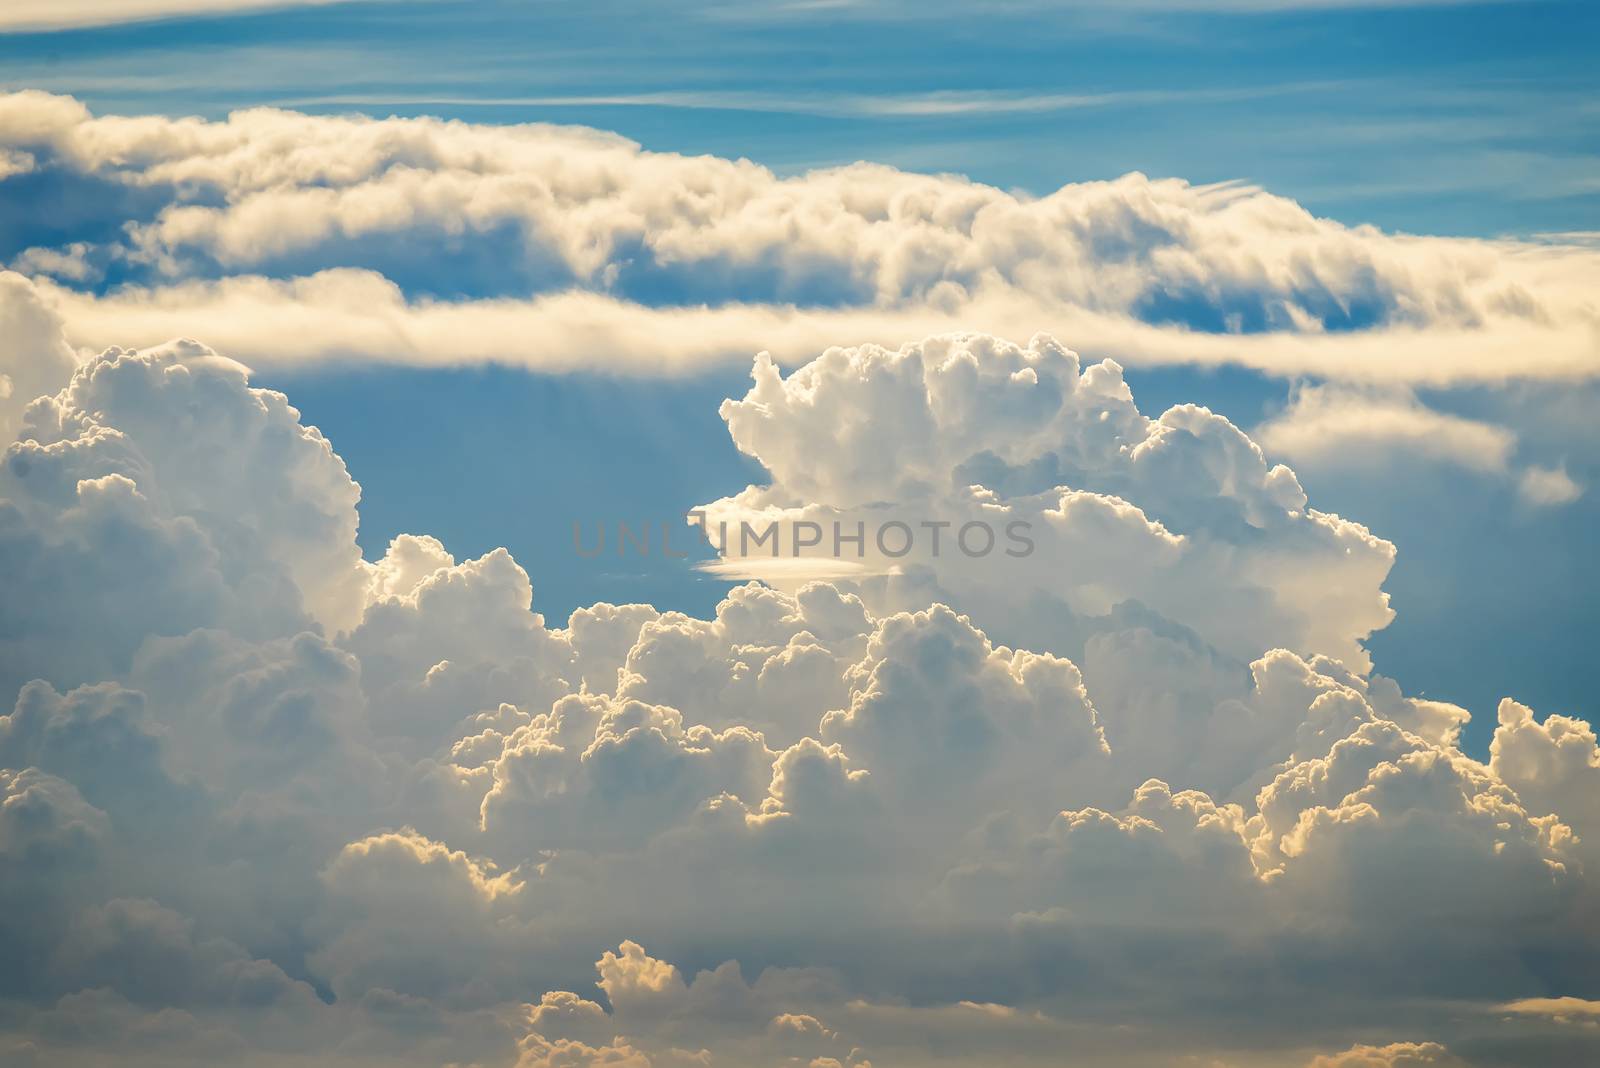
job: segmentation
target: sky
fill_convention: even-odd
[[[864,160],[1043,194],[1065,183],[1111,179],[1130,171],[1193,182],[1250,182],[1339,222],[1418,234],[1524,238],[1593,230],[1600,215],[1595,160],[1600,131],[1590,59],[1600,16],[1586,3],[1376,4],[1024,4],[975,16],[952,4],[925,18],[900,5],[414,3],[238,6],[206,18],[191,5],[148,5],[149,20],[116,21],[94,5],[19,7],[0,43],[1,85],[73,94],[98,114],[224,115],[237,108],[271,104],[315,114],[428,115],[492,124],[551,122],[612,130],[652,150],[751,159],[783,175]],[[1328,480],[1341,512],[1383,531],[1409,524],[1390,590],[1414,605],[1378,640],[1396,650],[1389,667],[1412,687],[1486,711],[1510,688],[1579,715],[1596,714],[1580,666],[1600,627],[1594,575],[1571,550],[1595,518],[1582,503],[1555,523],[1493,509],[1498,530],[1461,516],[1482,538],[1451,533],[1366,474]],[[700,424],[691,434],[699,483],[651,473],[610,494],[627,476],[602,464],[582,480],[613,515],[618,495],[673,515],[696,496],[734,486],[739,468],[712,413],[731,387],[721,371],[705,378],[702,404],[644,393],[659,425]],[[477,503],[436,509],[413,491],[414,506],[390,519],[369,501],[362,546],[379,553],[393,534],[450,521],[473,549],[551,547],[564,540],[560,522],[490,504],[494,494],[459,492]],[[369,406],[349,401],[394,389],[381,406],[404,406],[408,384],[319,373],[285,380],[311,421],[354,450],[380,433]],[[1256,382],[1153,378],[1157,395],[1207,404],[1245,426],[1263,419],[1286,395],[1280,375]],[[635,566],[641,596],[665,605],[708,609],[720,591],[697,576]],[[515,380],[510,389],[529,388],[526,425],[536,433],[584,382]],[[437,482],[460,482],[462,429],[445,419],[420,462],[436,464]],[[1478,616],[1497,607],[1512,638],[1486,640],[1465,666],[1437,652],[1441,626],[1455,647],[1481,633]],[[1466,572],[1487,573],[1496,591],[1493,605],[1439,599]],[[588,586],[559,577],[542,585],[557,616],[589,601]],[[386,478],[383,464],[348,455],[363,483]],[[1553,642],[1561,655],[1535,663],[1524,644]],[[669,434],[641,452],[666,455],[688,445]],[[1518,575],[1505,560],[1550,564],[1547,574]],[[496,486],[514,471],[487,471],[483,454],[473,466]],[[586,491],[568,486],[560,496],[586,511]],[[474,422],[477,396],[449,409]],[[28,247],[32,214],[8,243]],[[559,432],[540,447],[566,448],[572,437]],[[53,238],[64,244],[82,236],[65,225]],[[438,282],[469,296],[472,281]]]
[[[1071,1064],[1335,1068],[1594,1063],[1600,774],[1592,650],[1600,639],[1600,79],[1593,3],[1196,0],[1046,3],[409,0],[19,0],[0,11],[0,559],[8,579],[0,627],[0,909],[0,957],[0,1060],[39,1063],[442,1064],[537,1066]],[[1010,538],[1026,530],[1027,552],[968,552],[967,527]],[[825,535],[862,524],[863,549],[843,553]],[[913,535],[902,555],[873,537],[897,522]],[[624,547],[618,524],[649,532],[649,552]],[[777,553],[737,536],[771,522]]]
[[[6,35],[0,47],[5,85],[72,93],[99,112],[222,115],[232,108],[269,104],[316,112],[443,115],[481,122],[553,121],[611,129],[654,149],[752,158],[785,173],[865,159],[923,172],[952,171],[995,185],[1047,192],[1065,182],[1114,177],[1131,170],[1203,182],[1247,180],[1294,198],[1318,214],[1412,232],[1489,236],[1591,228],[1596,208],[1594,79],[1589,61],[1600,14],[1583,2],[1441,3],[1019,3],[974,13],[963,5],[638,3],[625,0],[583,4],[410,0],[374,10],[359,2]],[[27,3],[13,19],[28,26]]]

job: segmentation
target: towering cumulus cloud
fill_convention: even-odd
[[[973,609],[988,626],[1012,626],[1007,641],[1032,633],[1084,631],[1115,610],[1144,606],[1236,656],[1279,644],[1368,666],[1358,642],[1392,616],[1380,587],[1395,549],[1360,526],[1313,510],[1291,469],[1269,465],[1259,448],[1226,419],[1196,406],[1177,406],[1153,420],[1139,412],[1115,362],[1082,368],[1077,356],[1046,336],[1024,348],[983,335],[939,337],[891,351],[874,346],[831,350],[784,380],[769,359],[757,361],[751,393],[722,407],[736,445],[767,467],[773,483],[704,507],[706,531],[731,563],[774,577],[799,556],[839,560],[876,576],[862,583],[876,608],[903,608],[932,588]]]
[[[533,366],[671,372],[764,349],[797,360],[845,339],[888,343],[961,328],[1022,337],[1044,327],[1125,361],[1237,362],[1267,371],[1413,383],[1592,377],[1600,370],[1593,297],[1600,254],[1585,245],[1404,236],[1318,219],[1293,201],[1238,184],[1199,186],[1141,175],[1065,186],[1042,197],[864,163],[784,178],[749,161],[650,152],[615,135],[577,127],[480,125],[426,119],[318,117],[267,108],[237,112],[225,120],[95,117],[73,99],[27,91],[0,97],[0,190],[21,204],[47,186],[79,193],[72,215],[27,219],[0,249],[0,262],[56,281],[46,290],[76,342],[94,349],[194,333],[252,365],[339,357],[415,362],[520,361]]]
[[[1142,415],[1114,364],[1084,365],[1056,340],[1013,343],[975,334],[828,351],[787,378],[762,359],[750,394],[723,407],[736,444],[768,465],[773,483],[707,509],[715,516],[1027,520],[1036,551],[1002,565],[952,554],[869,560],[837,583],[782,576],[736,588],[707,620],[637,605],[594,604],[554,628],[535,612],[537,581],[503,550],[460,561],[433,537],[400,536],[376,564],[355,551],[357,488],[327,441],[234,361],[195,341],[104,351],[74,369],[49,300],[14,278],[0,291],[5,381],[42,396],[4,409],[16,432],[0,470],[0,684],[0,1060],[22,1064],[830,1066],[981,1064],[1337,1066],[1582,1064],[1596,1060],[1600,753],[1586,724],[1505,702],[1488,764],[1455,747],[1465,710],[1411,697],[1371,669],[1361,641],[1390,617],[1381,587],[1394,547],[1309,503],[1297,479],[1223,419],[1195,406]],[[86,173],[138,159],[163,181],[272,180],[209,124],[100,124],[61,104],[62,121],[36,133]],[[138,247],[195,255],[235,209],[195,208],[179,244],[167,216]],[[449,127],[371,126],[378,131],[470,137]],[[417,180],[396,164],[377,183]]]

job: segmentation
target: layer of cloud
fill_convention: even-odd
[[[15,578],[0,609],[0,951],[0,1054],[22,1063],[127,1064],[841,1065],[1034,1064],[1177,1065],[1201,1056],[1243,1066],[1591,1063],[1599,917],[1594,910],[1600,750],[1586,723],[1505,702],[1488,764],[1455,748],[1466,710],[1412,697],[1368,669],[1359,639],[1383,619],[1388,543],[1310,507],[1296,479],[1227,422],[1191,406],[1145,417],[1111,364],[1087,367],[1047,338],[1025,347],[971,335],[887,349],[839,349],[787,379],[763,362],[752,395],[724,407],[736,442],[769,463],[775,509],[970,506],[1022,509],[1066,533],[1037,582],[1059,602],[1048,612],[950,568],[929,584],[741,586],[706,620],[641,605],[594,605],[551,627],[537,611],[536,580],[502,549],[464,561],[429,536],[400,536],[377,563],[355,553],[357,489],[328,442],[233,361],[194,341],[97,354],[22,410],[0,474],[0,570]],[[59,364],[62,327],[19,300],[0,305],[0,336],[39,335],[17,360]],[[1063,565],[1085,560],[1100,581],[1091,592]]]
[[[213,17],[246,12],[351,1],[347,0],[11,0],[0,13],[0,33],[45,31],[184,17]]]
[[[55,281],[46,290],[76,345],[149,344],[192,332],[252,365],[337,359],[443,363],[501,361],[546,368],[672,373],[766,349],[785,361],[809,356],[842,338],[886,344],[957,329],[1023,337],[1046,328],[1123,362],[1238,364],[1277,374],[1431,383],[1591,377],[1600,367],[1592,293],[1600,256],[1586,245],[1405,236],[1318,219],[1293,201],[1239,184],[1202,186],[1141,175],[1070,185],[1041,197],[863,163],[784,179],[751,162],[650,152],[617,136],[575,127],[479,125],[423,119],[324,117],[256,108],[224,120],[95,117],[71,98],[19,92],[0,99],[0,141],[14,189],[39,181],[72,183],[96,209],[78,223],[26,228],[6,262]]]
[[[1467,469],[1488,473],[1505,473],[1516,447],[1516,435],[1507,428],[1427,409],[1412,394],[1351,391],[1324,387],[1300,389],[1287,409],[1254,431],[1254,435],[1266,449],[1300,464],[1345,466],[1382,465],[1396,452],[1459,465]]]
[[[1395,472],[1401,465],[1452,466],[1505,485],[1525,507],[1546,508],[1572,504],[1584,495],[1585,487],[1568,473],[1565,461],[1549,466],[1528,462],[1519,433],[1503,424],[1438,411],[1427,406],[1406,388],[1360,388],[1336,384],[1295,388],[1285,408],[1251,432],[1264,449],[1311,474],[1332,472],[1370,476]]]

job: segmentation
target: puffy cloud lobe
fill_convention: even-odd
[[[803,585],[792,597],[755,585],[734,589],[718,607],[714,621],[704,621],[673,613],[632,624],[628,649],[615,687],[617,695],[676,706],[700,723],[720,729],[741,724],[759,729],[773,744],[786,745],[817,732],[822,711],[843,707],[849,696],[844,673],[862,657],[873,623],[860,599],[823,583]],[[575,614],[572,632],[577,643],[579,619]]]
[[[1276,644],[1368,665],[1358,642],[1393,616],[1380,588],[1395,549],[1357,524],[1311,509],[1292,470],[1268,463],[1258,447],[1227,420],[1195,406],[1176,406],[1154,421],[1141,414],[1113,362],[1081,369],[1077,356],[1043,335],[1024,348],[985,335],[952,335],[887,350],[873,346],[832,349],[785,379],[769,360],[757,359],[750,394],[721,408],[735,444],[769,468],[773,482],[703,507],[705,529],[728,563],[782,585],[786,572],[771,557],[837,558],[888,578],[862,581],[862,591],[878,610],[919,607],[931,593],[954,599],[984,626],[1020,643],[1049,634],[1059,650],[1075,652],[1090,619],[1138,602],[1238,658]],[[839,533],[863,533],[861,544],[843,542]],[[756,539],[776,523],[777,542]]]
[[[104,813],[88,804],[70,782],[31,767],[25,770],[0,772],[0,786],[4,792],[4,800],[0,802],[0,854],[11,860],[22,861],[60,855],[70,856],[91,847],[109,832],[109,823]]]
[[[1531,813],[1558,816],[1578,833],[1591,866],[1600,862],[1600,752],[1593,727],[1581,720],[1553,714],[1538,723],[1531,709],[1511,699],[1503,699],[1499,707],[1499,725],[1492,740],[1490,766],[1495,775],[1514,789]]]
[[[531,611],[532,586],[526,573],[503,548],[458,565],[434,540],[400,537],[374,569],[369,603],[360,623],[344,642],[363,664],[362,682],[378,715],[382,717],[381,731],[395,742],[405,738],[418,754],[434,752],[459,737],[458,727],[474,713],[508,702],[538,707],[567,692],[576,667],[570,642],[544,628],[542,616]]]
[[[54,393],[65,384],[77,362],[63,335],[63,325],[57,315],[46,308],[34,287],[20,274],[0,270],[0,322],[6,325],[0,340],[0,444],[9,445],[16,436],[24,409],[35,397]]]
[[[1035,815],[1101,778],[1108,749],[1077,669],[1068,661],[1045,655],[992,647],[984,635],[948,608],[939,605],[925,612],[883,620],[868,645],[866,657],[850,671],[850,705],[828,713],[821,722],[822,739],[839,743],[899,794],[907,809],[967,827],[1014,806]],[[1046,787],[1047,797],[1028,797],[1036,785]],[[1074,789],[1073,777],[1089,780]]]
[[[3,667],[5,681],[18,686],[28,670],[70,686],[125,667],[146,635],[179,635],[199,626],[221,626],[254,637],[291,634],[317,620],[332,629],[351,624],[362,609],[365,577],[355,540],[357,488],[320,433],[302,426],[282,395],[249,387],[243,367],[185,340],[144,352],[111,349],[79,368],[64,388],[31,404],[0,468],[0,533],[10,570],[20,577],[23,597],[7,599]]]
[[[686,1065],[728,1062],[753,1065],[828,1064],[858,1068],[872,1068],[862,1052],[811,1012],[848,1010],[830,977],[793,970],[769,969],[747,982],[737,961],[729,961],[686,980],[678,967],[650,956],[640,944],[626,940],[614,950],[607,949],[594,966],[601,978],[595,985],[603,992],[611,1010],[566,991],[547,993],[537,1005],[528,1006],[529,1033],[523,1038],[519,1068],[560,1065]]]
[[[509,982],[499,971],[516,960],[507,943],[523,942],[515,916],[508,915],[507,903],[525,890],[514,872],[503,872],[408,829],[368,837],[345,846],[321,874],[329,892],[325,912],[312,921],[326,933],[309,964],[342,996],[359,996],[375,988],[404,995],[439,998],[454,1003],[504,999],[492,997],[496,984]]]
[[[601,351],[614,366],[659,371],[750,351],[761,336],[785,338],[781,354],[796,357],[842,335],[888,341],[968,325],[1006,334],[1048,325],[1127,359],[1237,361],[1280,371],[1410,381],[1593,373],[1592,249],[1393,235],[1316,218],[1292,201],[1237,184],[1202,186],[1134,174],[1029,198],[951,176],[922,176],[864,163],[782,179],[752,162],[648,152],[617,136],[582,128],[316,116],[260,108],[224,120],[95,117],[73,99],[27,92],[0,97],[0,146],[16,169],[58,169],[119,194],[134,190],[152,201],[106,220],[128,238],[98,249],[3,249],[21,267],[61,270],[66,286],[54,289],[79,343],[100,348],[113,321],[170,337],[179,308],[211,338],[248,360],[361,355],[379,360],[520,359],[546,366],[579,366]],[[72,286],[90,262],[112,263],[146,283],[101,297]],[[263,346],[255,327],[273,319],[299,324]]]
[[[337,770],[360,762],[373,741],[356,658],[309,630],[285,639],[247,643],[224,631],[204,629],[178,637],[154,637],[146,641],[135,658],[129,678],[149,700],[160,707],[168,758],[214,789],[276,789],[296,780],[310,793],[338,787]]]
[[[1246,800],[1264,785],[1275,769],[1327,751],[1331,744],[1365,723],[1380,720],[1395,723],[1437,745],[1452,746],[1469,713],[1455,705],[1402,697],[1396,684],[1380,676],[1359,676],[1324,656],[1306,660],[1284,650],[1275,650],[1248,665],[1248,671],[1183,635],[1160,634],[1144,625],[1098,633],[1086,642],[1084,668],[1119,770],[1129,775],[1152,775],[1231,799]]]
[[[7,996],[27,992],[32,977],[44,970],[74,906],[85,904],[83,887],[98,875],[104,847],[111,836],[111,824],[105,812],[88,803],[71,782],[33,766],[22,770],[0,769],[0,948],[10,966],[0,976],[0,992]]]
[[[704,726],[686,727],[678,710],[631,700],[570,696],[506,736],[500,756],[492,762],[493,785],[482,799],[482,826],[497,840],[532,855],[542,848],[597,849],[639,843],[679,821],[707,800],[727,794],[755,799],[765,795],[774,757],[759,734],[738,726],[719,733]]]
[[[1307,1068],[1421,1068],[1425,1066],[1450,1066],[1465,1063],[1451,1055],[1444,1045],[1431,1042],[1398,1042],[1383,1046],[1359,1045],[1340,1053],[1318,1056],[1311,1061]]]

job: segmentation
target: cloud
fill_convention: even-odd
[[[320,875],[328,891],[323,912],[313,919],[322,943],[308,963],[342,997],[358,997],[374,989],[412,996],[472,1000],[497,981],[495,964],[511,960],[506,950],[519,939],[518,924],[507,916],[506,904],[525,889],[514,872],[497,872],[492,864],[476,860],[408,829],[374,835],[346,845]]]
[[[1095,93],[1024,93],[988,90],[953,90],[892,94],[776,94],[742,91],[673,91],[568,95],[451,97],[438,95],[384,94],[378,95],[338,94],[277,101],[284,106],[372,108],[398,107],[635,107],[719,110],[861,118],[947,118],[953,116],[1029,114],[1123,106],[1208,101],[1240,101],[1328,87],[1326,83],[1292,83],[1267,87],[1166,90],[1131,90]],[[1569,235],[1539,235],[1553,240]]]
[[[859,560],[871,577],[856,583],[869,605],[885,610],[917,607],[919,598],[948,595],[1006,641],[1034,640],[1072,656],[1096,619],[1135,604],[1195,632],[1211,644],[1246,659],[1273,643],[1366,664],[1358,643],[1392,616],[1380,588],[1395,549],[1360,526],[1311,508],[1292,470],[1268,463],[1259,447],[1229,421],[1202,408],[1177,405],[1154,420],[1139,411],[1116,363],[1087,366],[1052,338],[1038,335],[1025,348],[984,334],[938,336],[890,350],[870,346],[831,349],[785,378],[768,358],[758,358],[748,396],[721,407],[735,445],[768,468],[772,484],[703,506],[705,530],[724,558],[775,584],[785,585],[786,572],[766,565],[773,557]],[[775,523],[776,542],[758,537]]]
[[[551,992],[527,1008],[528,1032],[521,1038],[518,1068],[580,1064],[629,1066],[688,1065],[726,1062],[756,1065],[803,1064],[872,1068],[863,1051],[811,1012],[847,1013],[851,1010],[828,977],[772,968],[747,982],[737,961],[728,961],[687,979],[676,966],[650,956],[642,946],[630,940],[604,952],[594,966],[609,1009],[567,991]]]
[[[0,13],[0,33],[33,32],[183,17],[208,17],[305,5],[318,5],[349,0],[203,0],[57,0],[17,0]]]
[[[45,307],[34,287],[21,276],[11,272],[0,272],[0,321],[7,325],[0,345],[0,440],[8,445],[15,439],[25,407],[36,397],[54,392],[66,383],[77,362],[63,335],[63,326],[59,318]]]
[[[1564,463],[1551,467],[1513,462],[1521,450],[1519,434],[1508,426],[1433,410],[1406,388],[1365,388],[1331,384],[1295,388],[1285,409],[1253,430],[1253,435],[1267,451],[1293,461],[1304,470],[1318,472],[1392,472],[1400,464],[1421,462],[1452,465],[1479,475],[1505,481],[1524,504],[1537,508],[1570,504],[1582,496],[1585,488],[1568,474]]]
[[[1318,1056],[1311,1061],[1307,1068],[1421,1068],[1434,1065],[1443,1066],[1460,1065],[1464,1063],[1451,1055],[1444,1045],[1431,1042],[1399,1042],[1383,1046],[1359,1045],[1337,1054]]]
[[[1550,467],[1530,466],[1522,474],[1517,483],[1518,492],[1526,502],[1538,506],[1547,506],[1568,504],[1581,498],[1586,488],[1574,480],[1567,472],[1564,466]]]
[[[1490,766],[1498,776],[1515,788],[1529,810],[1537,814],[1562,813],[1562,819],[1578,833],[1580,846],[1592,863],[1600,863],[1600,751],[1593,728],[1583,720],[1551,714],[1540,723],[1531,708],[1506,698],[1499,703],[1498,723],[1490,748]]]
[[[282,394],[250,388],[243,367],[192,341],[179,341],[143,352],[112,349],[81,366],[61,389],[30,404],[0,467],[0,517],[20,593],[0,607],[0,677],[14,688],[37,674],[69,687],[126,664],[146,636],[183,634],[198,626],[218,626],[254,636],[288,636],[318,621],[331,628],[347,627],[362,609],[366,582],[355,540],[357,487],[318,431],[301,426]]]
[[[1396,453],[1441,461],[1484,473],[1505,473],[1517,444],[1515,433],[1504,427],[1430,410],[1409,393],[1351,391],[1322,386],[1298,389],[1288,409],[1253,431],[1264,449],[1306,465],[1343,467],[1383,465]]]
[[[750,394],[724,406],[734,442],[768,464],[774,483],[737,498],[738,508],[856,513],[887,503],[924,517],[1005,514],[1037,520],[1042,568],[1027,584],[997,584],[953,556],[854,590],[827,581],[737,588],[708,620],[642,605],[592,605],[551,626],[538,611],[538,575],[502,549],[459,561],[438,539],[403,535],[374,563],[355,552],[357,489],[330,444],[236,362],[194,341],[90,355],[25,410],[0,472],[0,667],[10,692],[0,724],[0,947],[1,1050],[43,1063],[434,1064],[1056,1064],[1067,1047],[1087,1063],[1134,1066],[1191,1057],[1276,1067],[1342,1049],[1332,1064],[1450,1063],[1442,1049],[1500,1049],[1513,1063],[1592,1063],[1595,1033],[1564,1014],[1508,1009],[1536,998],[1595,1002],[1596,743],[1585,723],[1506,702],[1487,764],[1456,748],[1466,710],[1413,697],[1370,669],[1360,639],[1388,617],[1380,586],[1394,547],[1310,505],[1297,479],[1227,421],[1192,405],[1145,416],[1112,363],[1085,365],[1048,337],[1023,346],[973,334],[833,351],[786,378],[764,361]],[[25,298],[0,310],[41,327],[40,352],[60,356],[62,330]]]
[[[1502,1011],[1518,1015],[1541,1017],[1546,1017],[1558,1022],[1594,1026],[1600,1021],[1600,1002],[1570,997],[1553,998],[1532,998],[1520,999],[1502,1006]]]
[[[1271,373],[1394,383],[1445,383],[1588,377],[1598,370],[1591,292],[1600,261],[1592,247],[1400,235],[1318,219],[1294,202],[1236,182],[1202,186],[1139,175],[1068,185],[1037,198],[950,176],[918,175],[864,162],[785,178],[748,161],[649,152],[619,137],[587,128],[316,116],[263,108],[234,113],[226,120],[95,117],[73,99],[26,91],[0,99],[0,147],[32,173],[80,182],[104,208],[97,234],[62,234],[0,255],[40,273],[67,268],[40,288],[78,346],[147,345],[190,332],[254,365],[343,360],[420,363],[501,361],[559,370],[593,367],[647,374],[675,373],[768,350],[785,362],[808,358],[841,338],[884,343],[960,329],[1023,337],[1047,328],[1127,363],[1237,364]],[[119,284],[86,286],[73,279],[113,266]]]

